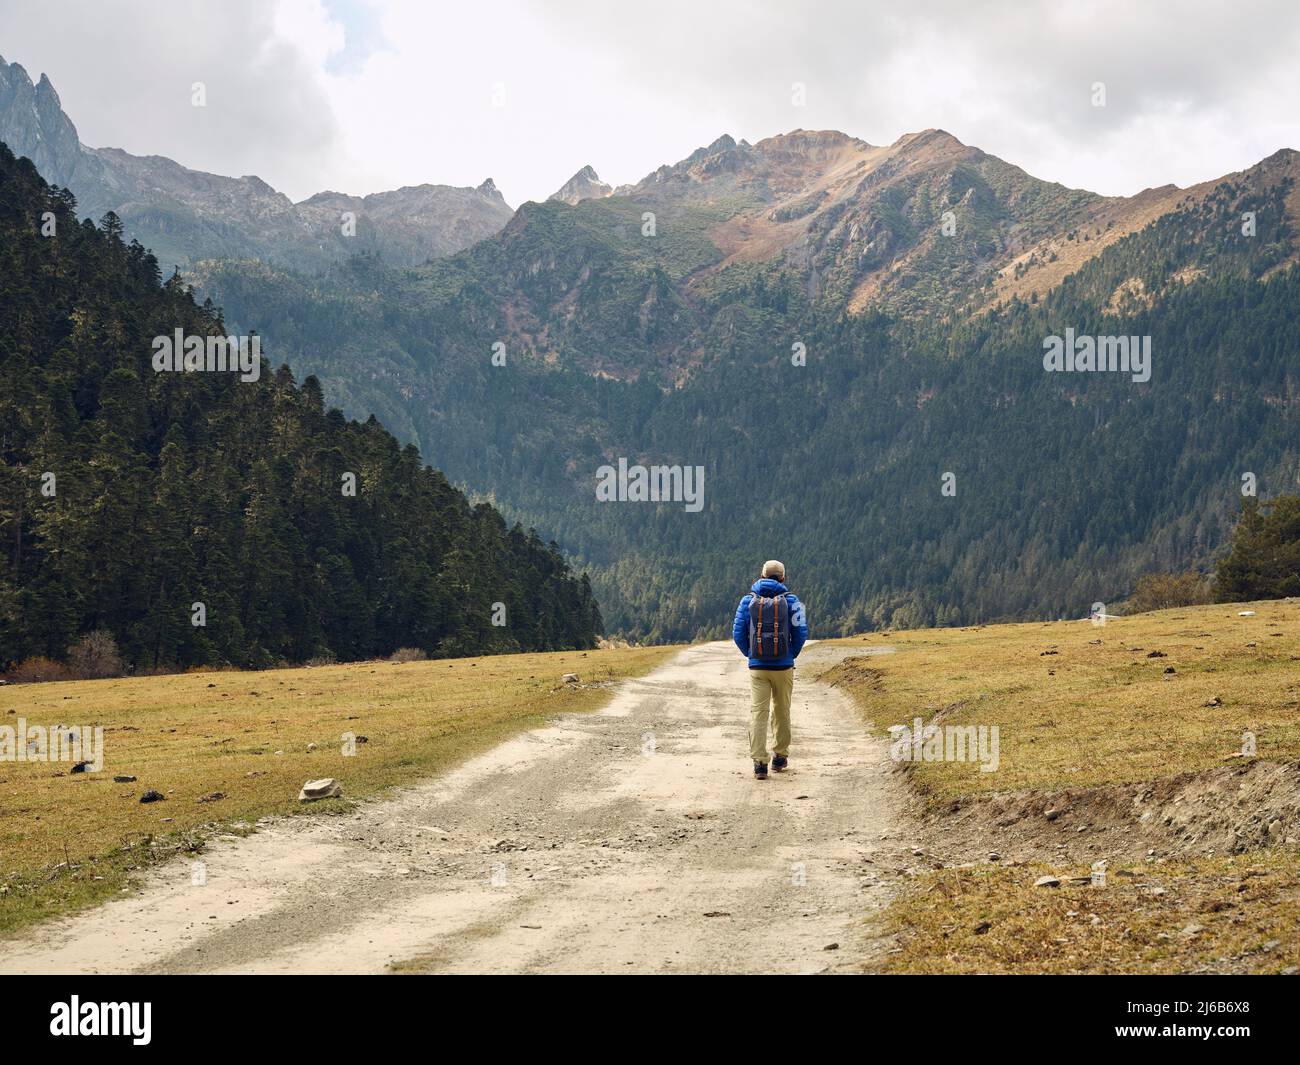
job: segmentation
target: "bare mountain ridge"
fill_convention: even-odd
[[[576,173],[556,192],[549,199],[566,203],[571,206],[588,199],[599,199],[607,197],[613,193],[613,188],[601,180],[592,166],[586,165]]]
[[[902,136],[890,146],[876,146],[837,131],[796,130],[750,144],[725,135],[673,165],[664,165],[638,182],[616,188],[611,197],[669,211],[700,207],[724,214],[708,233],[719,257],[691,278],[690,287],[699,290],[732,264],[782,262],[805,276],[810,295],[842,304],[853,314],[879,304],[912,314],[954,309],[977,313],[1013,298],[1040,298],[1110,245],[1173,211],[1185,209],[1231,188],[1260,193],[1287,182],[1287,223],[1300,224],[1297,153],[1286,148],[1248,169],[1184,189],[1171,184],[1125,197],[1109,197],[1041,180],[936,128]]]
[[[1296,152],[1284,149],[1248,170],[1184,189],[1169,185],[1125,197],[1107,197],[1041,180],[936,128],[908,134],[887,146],[874,145],[840,132],[796,130],[751,143],[726,135],[634,183],[612,189],[587,165],[550,198],[586,211],[600,204],[655,209],[670,226],[677,212],[708,212],[711,255],[686,281],[685,293],[704,294],[732,265],[779,264],[801,276],[809,296],[860,313],[879,304],[901,313],[980,312],[1012,298],[1039,298],[1115,242],[1169,214],[1233,189],[1259,192],[1287,182],[1287,221],[1300,223]],[[73,189],[83,215],[97,218],[110,208],[121,216],[128,233],[153,249],[165,267],[208,259],[255,259],[312,273],[356,252],[375,252],[391,265],[410,265],[456,253],[498,233],[515,217],[505,242],[530,223],[510,210],[490,179],[475,189],[426,184],[358,197],[326,190],[296,204],[256,176],[230,177],[193,171],[167,158],[84,147],[47,77],[34,84],[22,66],[0,62],[0,140],[30,157],[47,179]],[[355,214],[355,236],[343,235],[344,212]],[[1115,296],[1150,295],[1131,285]],[[1195,268],[1185,263],[1179,279],[1195,276]]]
[[[969,319],[994,311],[1015,297],[1028,302],[1043,298],[1127,238],[1144,242],[1142,254],[1109,257],[1104,291],[1090,291],[1088,299],[1107,312],[1133,313],[1203,274],[1251,270],[1260,278],[1297,258],[1297,153],[1286,148],[1247,170],[1183,190],[1171,184],[1127,197],[1109,197],[1045,181],[936,129],[909,134],[883,147],[834,131],[794,131],[749,144],[726,135],[600,200],[524,204],[502,232],[458,258],[449,283],[459,286],[462,267],[480,283],[504,318],[499,327],[510,345],[551,364],[567,363],[593,375],[633,381],[647,376],[677,385],[729,345],[737,315],[802,300],[834,313],[858,315],[879,307],[901,317]],[[1243,211],[1258,213],[1259,240],[1244,242],[1238,229]],[[645,237],[645,212],[655,214],[655,238]],[[1252,256],[1247,245],[1268,246],[1280,254]],[[1153,240],[1146,232],[1157,225],[1168,231]],[[1120,261],[1128,272],[1111,277]]]
[[[427,184],[359,197],[324,191],[297,204],[256,176],[230,177],[192,170],[162,155],[139,156],[114,148],[93,149],[83,145],[52,84],[44,74],[34,85],[24,67],[0,61],[0,137],[16,154],[29,156],[47,181],[73,190],[81,216],[97,219],[110,209],[121,217],[126,232],[153,250],[165,268],[212,258],[259,259],[311,273],[358,252],[376,253],[392,265],[410,265],[454,253],[500,230],[513,214],[490,178],[476,189]],[[355,213],[355,233],[345,234],[344,211]]]

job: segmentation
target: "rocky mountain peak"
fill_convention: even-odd
[[[572,207],[585,200],[609,197],[614,192],[613,188],[601,180],[592,165],[586,165],[576,173],[555,193],[548,199],[567,203]]]
[[[256,175],[233,177],[192,170],[164,156],[139,156],[114,148],[84,147],[50,79],[43,73],[35,86],[25,68],[0,58],[0,138],[16,155],[29,157],[45,179],[73,191],[82,217],[97,218],[110,209],[118,213],[128,234],[153,250],[164,265],[220,258],[259,259],[313,272],[360,251],[377,253],[390,263],[413,264],[458,251],[500,230],[513,213],[490,177],[476,189],[425,185],[358,197],[322,192],[297,205]],[[340,223],[341,210],[357,212],[355,233],[345,234]]]
[[[29,157],[48,182],[68,187],[84,162],[76,128],[62,110],[57,93],[46,75],[42,74],[38,84],[34,85],[26,69],[19,63],[8,64],[0,56],[0,140],[7,144],[16,155]]]

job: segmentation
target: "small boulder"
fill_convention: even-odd
[[[149,789],[144,792],[139,801],[144,804],[153,803],[165,800],[165,795],[153,789]]]
[[[307,781],[303,786],[298,797],[300,802],[308,802],[317,801],[321,799],[338,797],[342,796],[342,786],[333,777]]]

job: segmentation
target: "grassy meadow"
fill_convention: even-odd
[[[856,647],[893,646],[896,653],[836,665],[821,676],[850,692],[878,731],[942,713],[941,724],[1000,726],[1000,768],[983,774],[971,762],[914,762],[912,776],[918,790],[935,805],[982,792],[1097,786],[1153,779],[1216,766],[1242,747],[1243,732],[1253,732],[1260,759],[1300,759],[1300,600],[1189,607],[1111,619],[1097,627],[1086,620],[879,633],[827,642]]]
[[[878,633],[829,642],[851,647],[893,646],[895,653],[841,661],[820,675],[850,693],[873,730],[935,718],[943,725],[999,726],[1000,767],[984,774],[974,762],[913,762],[908,778],[943,834],[944,812],[954,801],[1000,792],[1044,792],[1152,781],[1233,764],[1247,732],[1254,733],[1257,759],[1291,763],[1300,758],[1300,601],[1282,601],[1188,607],[1117,618],[1096,626],[1085,620]],[[882,918],[897,944],[883,962],[885,971],[922,973],[1295,972],[1300,964],[1300,858],[1294,846],[1278,845],[1239,854],[1112,863],[1103,888],[1069,883],[1067,878],[1088,876],[1090,868],[1047,859],[1032,862],[982,861],[963,867],[919,870]],[[1046,873],[1062,878],[1058,889],[1033,886]],[[996,855],[1000,840],[992,833],[985,849]]]

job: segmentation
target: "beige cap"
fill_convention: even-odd
[[[775,579],[779,581],[784,581],[785,575],[785,568],[783,563],[777,560],[768,560],[763,564],[762,571],[762,577]]]

